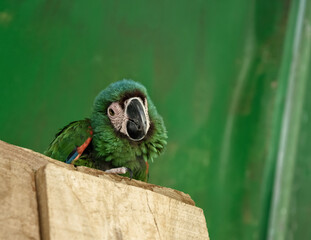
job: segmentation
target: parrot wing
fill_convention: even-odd
[[[54,140],[53,140],[44,154],[50,157],[67,163],[72,164],[79,158],[90,143],[92,139],[92,134],[93,134],[89,118],[84,120],[76,121],[70,123],[62,129],[57,133]]]

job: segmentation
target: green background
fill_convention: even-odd
[[[198,206],[204,210],[211,239],[311,239],[311,229],[309,225],[311,213],[311,196],[310,191],[311,175],[310,124],[311,102],[310,92],[311,62],[311,3],[306,0],[244,0],[224,1],[208,0],[180,1],[139,1],[31,0],[27,1],[1,0],[0,8],[0,139],[10,143],[43,152],[58,129],[72,121],[82,119],[90,115],[95,96],[110,83],[125,78],[130,78],[143,83],[164,119],[168,130],[169,140],[166,152],[150,166],[150,182],[180,190],[190,194]]]

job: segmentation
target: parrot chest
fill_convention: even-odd
[[[147,165],[143,158],[140,156],[128,156],[127,154],[123,154],[119,156],[114,156],[113,160],[107,161],[105,157],[98,157],[91,153],[91,154],[88,156],[92,158],[92,162],[94,162],[94,167],[97,169],[104,171],[114,168],[124,167],[128,168],[132,171],[133,175],[133,178],[137,180],[146,181],[147,179]],[[127,173],[123,175],[128,177],[131,175]]]

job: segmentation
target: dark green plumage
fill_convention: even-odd
[[[145,87],[138,83],[131,80],[122,80],[110,85],[96,97],[91,118],[70,123],[59,132],[54,139],[45,153],[48,156],[65,162],[72,153],[82,145],[88,138],[92,138],[90,143],[85,149],[79,159],[75,160],[74,164],[86,166],[104,170],[119,167],[126,167],[131,169],[133,173],[133,178],[140,180],[146,181],[148,176],[148,165],[146,162],[151,161],[162,152],[166,144],[167,135],[162,117],[158,114],[154,105],[148,95]],[[135,139],[136,135],[131,136],[131,123],[139,134],[145,130],[143,139]],[[132,106],[136,106],[142,118],[138,117],[132,120],[130,118],[131,114],[138,115],[130,111]]]

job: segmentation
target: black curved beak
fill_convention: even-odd
[[[142,103],[136,98],[132,99],[130,99],[129,103],[128,103],[126,112],[128,119],[126,126],[127,132],[130,138],[136,141],[138,141],[142,139],[146,136],[148,129],[147,117],[145,113],[145,109]]]

